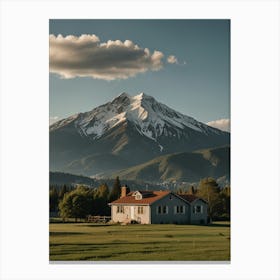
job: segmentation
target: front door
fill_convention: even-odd
[[[135,219],[134,212],[134,206],[131,206],[131,220],[134,220]]]

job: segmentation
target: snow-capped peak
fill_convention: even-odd
[[[112,102],[127,98],[128,98],[132,97],[128,94],[129,93],[124,92],[120,93],[117,97],[113,98]]]
[[[74,122],[75,126],[81,135],[88,136],[92,139],[98,139],[106,132],[112,128],[124,122],[130,122],[140,134],[149,138],[158,143],[160,150],[165,149],[158,142],[159,137],[164,136],[181,138],[185,132],[186,128],[191,129],[206,134],[210,131],[219,134],[219,131],[199,122],[192,118],[182,114],[157,101],[152,97],[142,92],[138,95],[132,96],[125,92],[123,92],[111,101],[88,112],[76,115],[75,118],[71,117],[56,124],[56,128],[66,123]]]
[[[141,93],[135,96],[134,95],[134,99],[141,99],[141,100],[145,98],[154,98],[148,95],[143,92],[141,92]]]

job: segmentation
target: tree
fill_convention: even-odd
[[[84,218],[89,214],[91,213],[91,210],[94,202],[93,199],[92,191],[85,187],[79,187],[74,190],[65,194],[63,198],[60,202],[59,205],[60,215],[63,219],[68,218],[75,218],[77,221],[77,218]]]
[[[220,189],[217,183],[214,178],[208,177],[210,178],[205,178],[200,181],[198,189],[198,196],[202,198],[208,202],[208,211],[210,218],[213,218],[217,213],[217,211],[219,207],[219,195]]]
[[[73,196],[72,203],[72,208],[73,206],[72,212],[72,216],[77,219],[78,218],[85,218],[89,213],[90,212],[89,197],[86,197],[88,196],[83,194],[80,194]]]
[[[109,196],[109,202],[113,201],[119,198],[121,193],[121,184],[119,178],[119,176],[117,176],[114,182],[113,187]]]
[[[108,206],[109,188],[107,184],[106,183],[99,186],[94,195],[94,201],[93,210],[93,214],[98,215],[109,215],[110,213],[110,207]]]
[[[131,192],[130,187],[126,185],[125,184],[126,188],[126,193],[129,194],[127,193]]]
[[[58,193],[56,188],[54,186],[49,192],[49,208],[50,212],[52,212],[57,211],[58,207]]]
[[[64,196],[64,194],[68,192],[69,191],[66,185],[64,184],[59,193],[59,199],[62,200]]]
[[[228,220],[230,220],[230,186],[228,185],[221,190],[219,196],[221,203],[221,218]]]
[[[96,197],[105,199],[106,200],[108,199],[109,193],[109,188],[107,184],[105,183],[99,186],[95,195]]]
[[[63,219],[73,217],[73,208],[72,201],[73,197],[72,193],[67,193],[59,203],[59,214]]]

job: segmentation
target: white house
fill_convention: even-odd
[[[143,224],[165,224],[169,223],[178,224],[207,224],[207,209],[208,205],[206,201],[193,195],[179,195],[169,191],[135,191],[127,193],[125,185],[121,191],[121,197],[113,202],[109,203],[111,207],[111,218],[113,222],[119,222],[130,223],[134,221]]]

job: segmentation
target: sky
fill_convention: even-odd
[[[77,113],[88,111],[111,100],[123,92],[133,95],[143,92],[154,97],[158,101],[182,113],[215,127],[229,131],[230,120],[230,20],[49,20],[50,62],[49,86],[50,94],[50,123]]]

